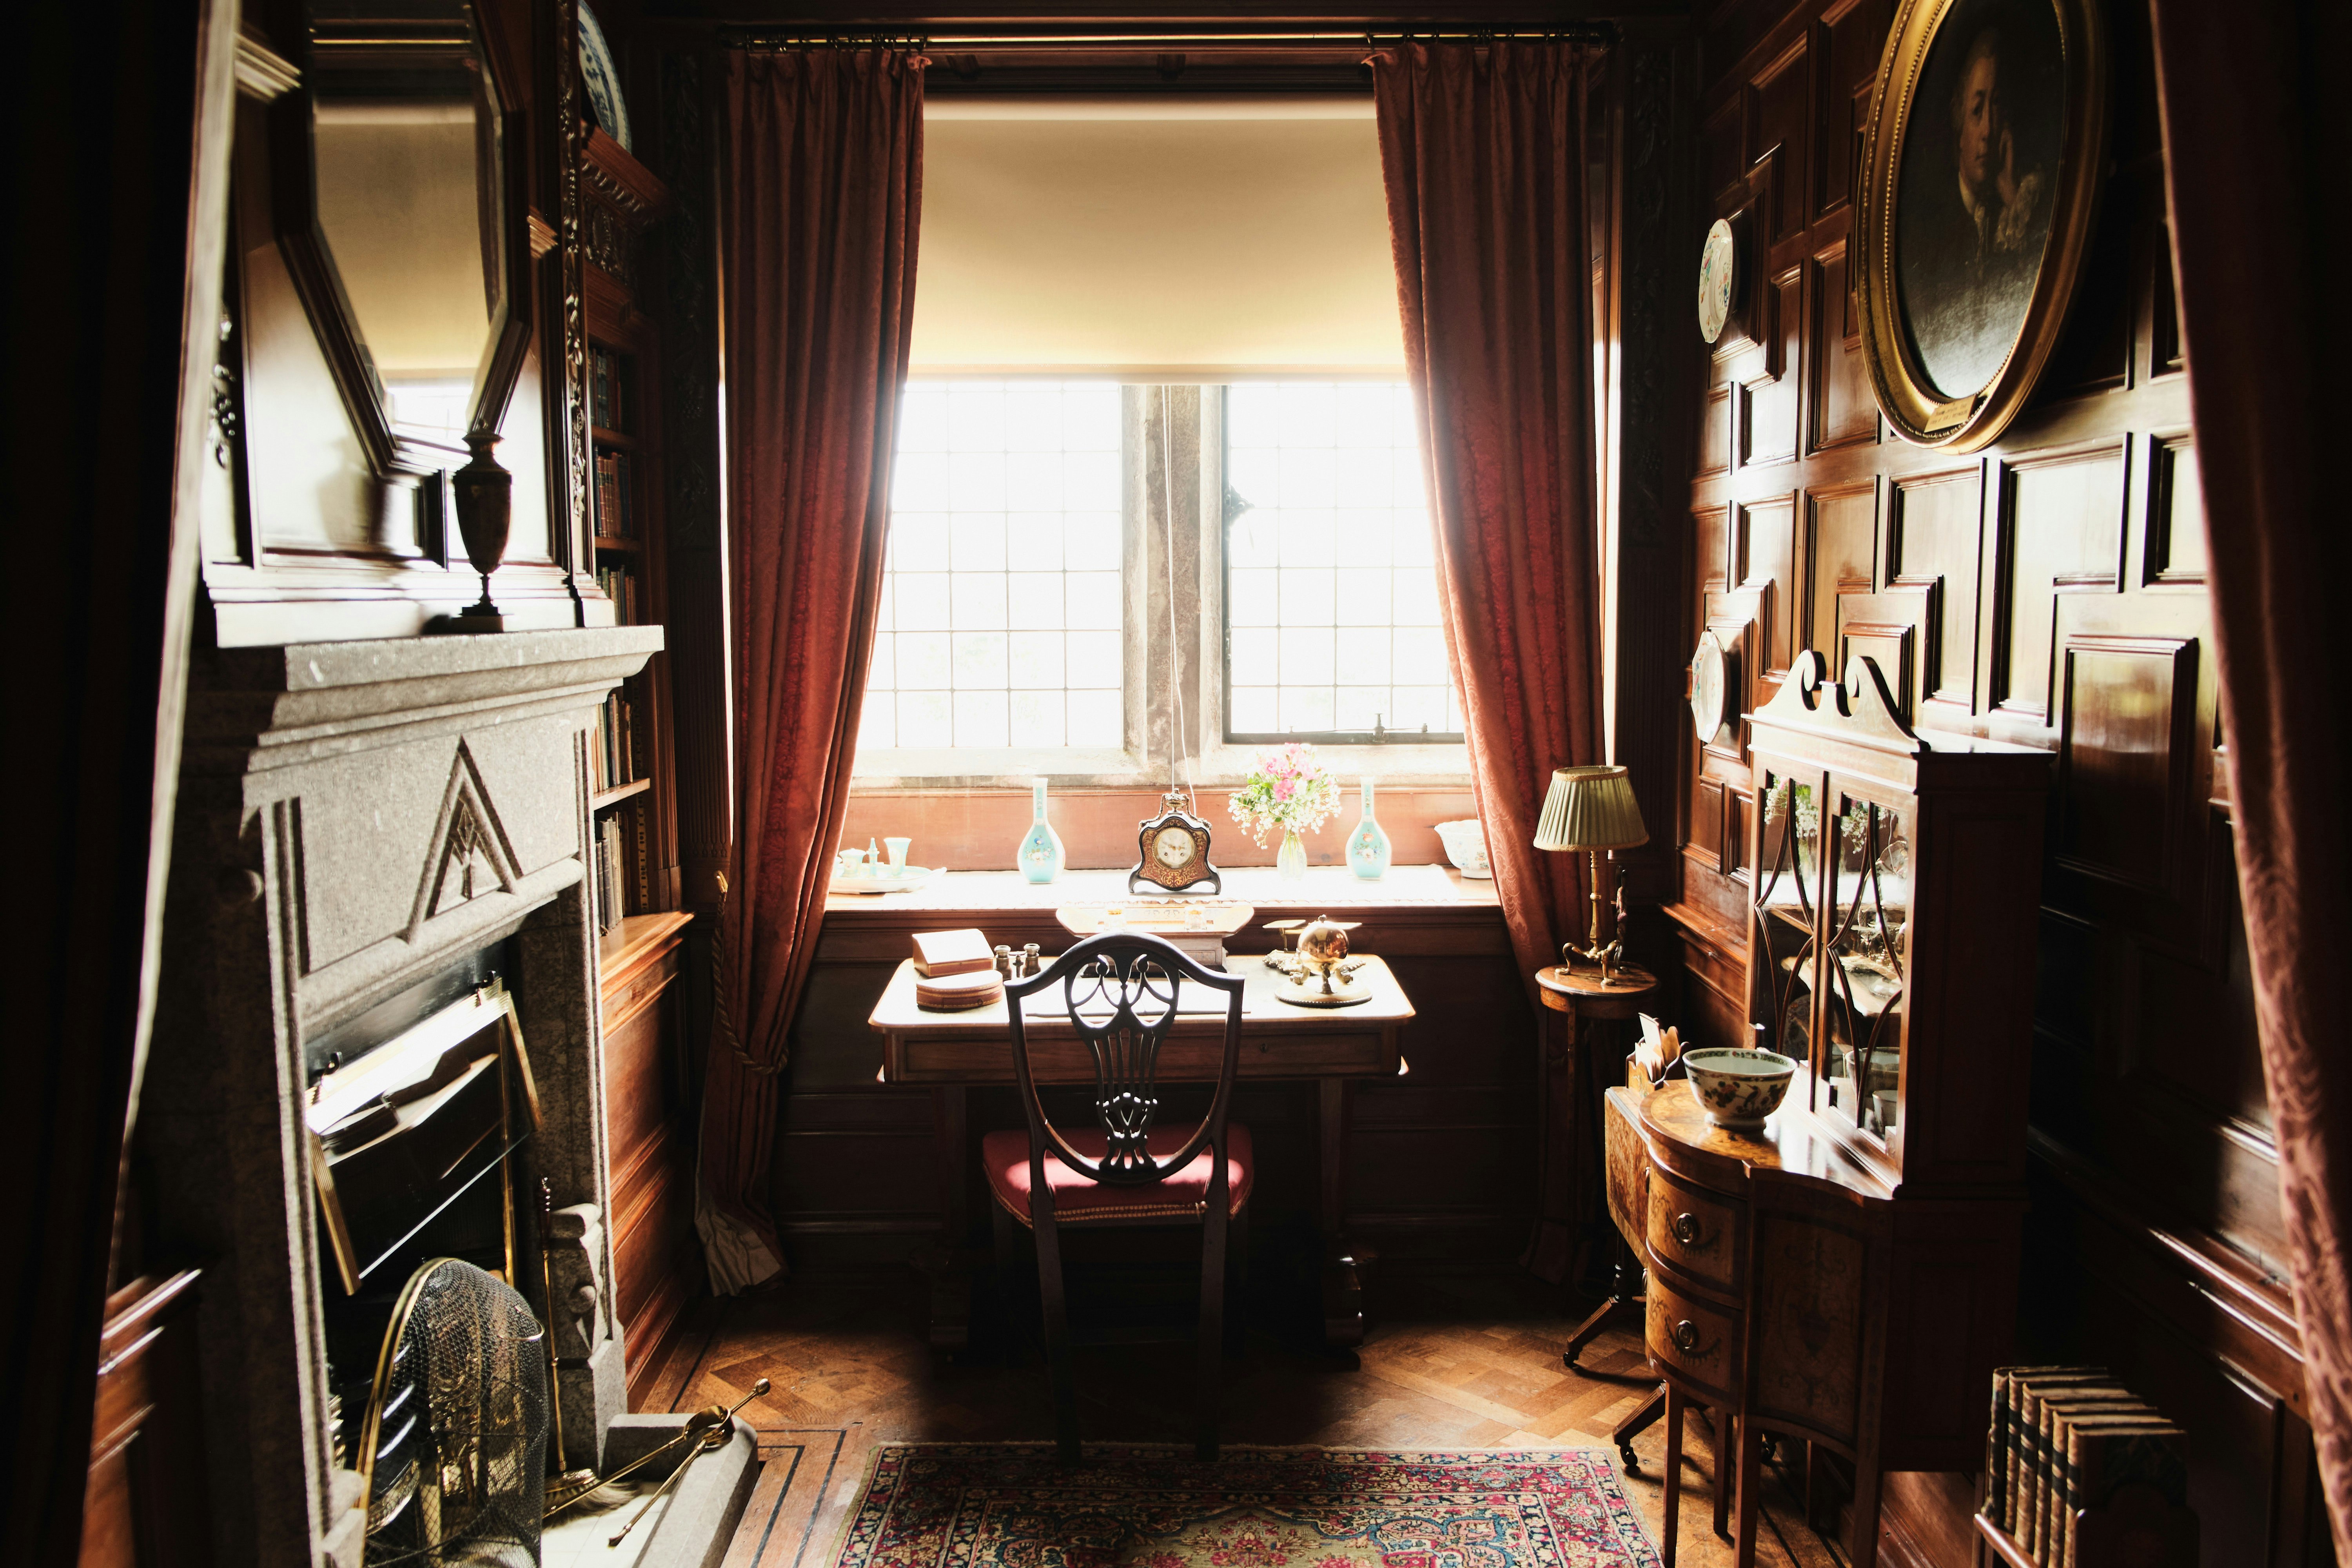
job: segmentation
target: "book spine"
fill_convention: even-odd
[[[1996,1368],[1992,1373],[1990,1408],[1988,1426],[1985,1469],[1986,1488],[1982,1510],[1988,1519],[2007,1529],[2005,1507],[2005,1463],[2008,1431],[2011,1368]]]

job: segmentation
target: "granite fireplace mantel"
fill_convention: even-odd
[[[200,1339],[219,1561],[359,1566],[363,1531],[356,1473],[334,1462],[328,1419],[321,1293],[341,1289],[320,1259],[300,1106],[306,1085],[303,1042],[486,945],[515,937],[517,999],[544,1119],[525,1153],[527,1173],[550,1180],[562,1213],[553,1229],[563,1311],[549,1314],[530,1269],[520,1283],[558,1337],[571,1463],[593,1462],[601,1432],[624,1407],[622,1330],[613,1312],[603,1215],[609,1206],[594,923],[588,893],[591,732],[603,698],[663,646],[660,627],[619,627],[240,648],[200,656],[191,679],[156,1026],[141,1098],[143,1142],[153,1163],[154,1243],[205,1268]]]

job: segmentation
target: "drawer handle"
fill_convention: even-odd
[[[1676,1215],[1672,1224],[1672,1234],[1678,1242],[1686,1247],[1696,1246],[1700,1236],[1700,1226],[1695,1215],[1685,1212]]]
[[[1699,1331],[1695,1322],[1685,1320],[1677,1323],[1673,1332],[1673,1341],[1677,1349],[1687,1354],[1696,1353],[1698,1348]]]

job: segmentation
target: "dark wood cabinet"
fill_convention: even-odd
[[[1650,1271],[1645,1342],[1675,1394],[1735,1415],[1739,1563],[1753,1561],[1759,1438],[1783,1433],[1840,1456],[1853,1468],[1852,1556],[1858,1568],[1875,1563],[1883,1480],[1888,1471],[1966,1471],[1981,1455],[1989,1374],[2013,1346],[2026,1184],[2026,1106],[2033,951],[2050,752],[1969,736],[1915,731],[1901,720],[1874,663],[1858,655],[1837,683],[1813,652],[1799,651],[1775,700],[1749,717],[1754,760],[1747,1016],[1754,1042],[1797,1063],[1785,1101],[1759,1132],[1715,1127],[1684,1082],[1621,1097],[1614,1112],[1636,1135],[1612,1140],[1612,1184]]]

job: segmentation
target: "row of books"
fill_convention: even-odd
[[[626,912],[626,880],[621,822],[617,816],[608,816],[598,821],[593,869],[595,911],[599,931],[609,931],[618,925]]]
[[[609,449],[598,451],[594,458],[593,527],[598,537],[626,539],[635,538],[633,510],[629,452]]]
[[[645,622],[644,606],[641,600],[637,573],[626,566],[604,566],[597,568],[596,578],[599,585],[616,608],[618,625],[639,625]]]
[[[616,689],[607,694],[599,712],[591,760],[593,789],[599,793],[635,782],[639,775],[633,705],[625,689]]]
[[[623,356],[614,350],[592,345],[590,352],[590,390],[592,424],[611,431],[627,433],[631,411],[626,405],[627,365]]]
[[[1991,1420],[1988,1439],[1985,1516],[2010,1534],[2031,1559],[2047,1568],[2070,1568],[2076,1563],[2082,1513],[2105,1507],[2126,1486],[2150,1487],[2176,1508],[2187,1505],[2186,1433],[2097,1367],[2002,1367],[1993,1372]]]

